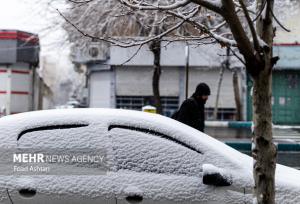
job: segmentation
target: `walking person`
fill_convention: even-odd
[[[205,105],[205,104],[210,94],[210,89],[208,85],[204,83],[199,83],[201,84],[198,84],[195,91],[191,97],[185,100],[182,104],[180,108],[172,117],[172,118],[177,120],[198,130],[202,132],[204,132],[205,112],[204,113]]]

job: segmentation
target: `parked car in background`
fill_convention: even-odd
[[[135,111],[108,109],[59,109],[18,114],[4,117],[0,119],[0,131],[1,149],[5,154],[1,154],[0,181],[0,203],[42,203],[46,204],[65,203],[98,203],[112,204],[139,203],[143,204],[194,203],[205,203],[209,204],[226,203],[253,203],[253,197],[252,191],[253,183],[252,167],[253,163],[252,158],[239,152],[209,136],[179,122],[160,115]],[[277,164],[276,173],[276,203],[299,203],[300,197],[300,171]],[[103,163],[92,162],[51,160],[44,155],[61,156],[90,156],[101,155],[105,158]],[[30,165],[34,165],[38,167],[49,167],[48,171],[19,172],[13,170],[16,165],[28,165],[27,161],[33,156],[26,153],[36,150],[34,156],[37,156]],[[37,157],[42,154],[42,161]]]

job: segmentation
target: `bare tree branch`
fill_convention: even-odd
[[[89,3],[95,0],[89,0],[81,1],[71,0],[67,0],[67,1],[77,4],[82,4]]]
[[[214,27],[210,30],[212,32],[216,31],[222,27],[226,25],[226,23],[228,22],[224,21],[223,22]]]
[[[285,27],[279,20],[276,16],[275,14],[274,16],[273,9],[270,10],[270,11],[274,19],[280,27],[286,31],[287,32],[291,32],[291,30]]]
[[[121,64],[121,66],[122,66],[127,63],[131,61],[138,53],[142,47],[144,45],[139,45],[138,49],[135,51],[133,55]]]
[[[87,33],[86,33],[80,29],[68,19],[57,9],[57,11],[61,17],[62,17],[80,33],[84,36],[87,37],[88,37],[94,40],[98,40],[107,42],[113,45],[117,45],[117,46],[125,48],[127,47],[131,47],[139,45],[143,45],[148,43],[156,39],[163,38],[161,37],[168,35],[166,34],[170,33],[180,27],[186,20],[183,20],[174,26],[167,30],[166,31],[142,41],[136,41],[127,43],[127,42],[117,40],[117,38],[105,37],[100,37],[91,35]]]
[[[189,0],[184,0],[176,2],[173,4],[165,6],[154,5],[145,3],[146,2],[139,1],[141,2],[137,2],[137,4],[133,4],[126,0],[118,0],[120,3],[125,5],[129,7],[134,9],[145,10],[170,10],[178,8],[186,5],[192,2]]]
[[[222,8],[222,4],[220,0],[192,0],[193,3],[194,1],[194,3],[202,6],[206,8],[219,14],[221,14],[223,12]]]
[[[236,10],[240,10],[240,8],[242,8],[240,4],[239,4],[235,1],[234,0],[234,4],[238,9]],[[257,14],[255,12],[249,9],[248,10],[249,6],[248,8],[246,6],[247,11],[252,14]]]
[[[229,47],[230,50],[237,59],[246,67],[246,62],[231,48],[233,47]]]
[[[181,15],[177,13],[170,11],[168,11],[166,12],[177,17],[185,20],[189,23],[190,23],[194,26],[195,26],[203,32],[207,34],[212,38],[216,40],[220,43],[224,45],[231,46],[235,46],[236,44],[237,43],[233,40],[228,39],[217,34],[209,30],[206,26],[195,21],[190,19],[191,18],[186,18],[186,16]]]
[[[257,36],[255,28],[251,18],[250,17],[250,16],[246,7],[243,1],[244,0],[239,0],[239,2],[246,18],[248,25],[250,29],[253,40],[255,50],[259,52],[260,48],[259,42]]]
[[[235,6],[232,0],[222,0],[224,12],[223,11],[223,16],[227,22],[234,37],[237,43],[237,48],[238,46],[239,50],[244,57],[246,62],[250,63],[253,62],[256,57],[255,55],[255,51],[250,40],[247,35],[246,31],[243,27],[241,22],[235,11]]]
[[[254,23],[261,15],[264,9],[266,4],[266,0],[264,0],[263,3],[263,5],[259,11],[257,15],[253,20]]]

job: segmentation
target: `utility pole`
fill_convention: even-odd
[[[7,64],[6,71],[7,76],[6,89],[6,115],[10,115],[11,113],[11,101],[12,103],[11,98],[12,84],[11,80],[12,82],[12,71],[10,66],[8,65]]]
[[[186,41],[185,54],[185,63],[186,61],[185,70],[185,77],[186,81],[185,86],[185,97],[187,100],[188,96],[188,90],[189,86],[188,88],[189,80],[189,46],[187,42]]]
[[[226,53],[226,58],[225,62],[222,63],[221,66],[220,74],[218,83],[217,92],[216,98],[214,111],[213,114],[214,120],[217,120],[218,112],[218,107],[220,91],[222,82],[225,69],[229,70],[230,68],[230,50],[231,49],[227,48]]]

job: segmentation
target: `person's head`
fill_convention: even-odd
[[[199,84],[198,84],[194,93],[193,96],[197,99],[204,102],[205,103],[207,101],[208,97],[210,94],[210,90],[209,86],[205,83],[201,83]]]

